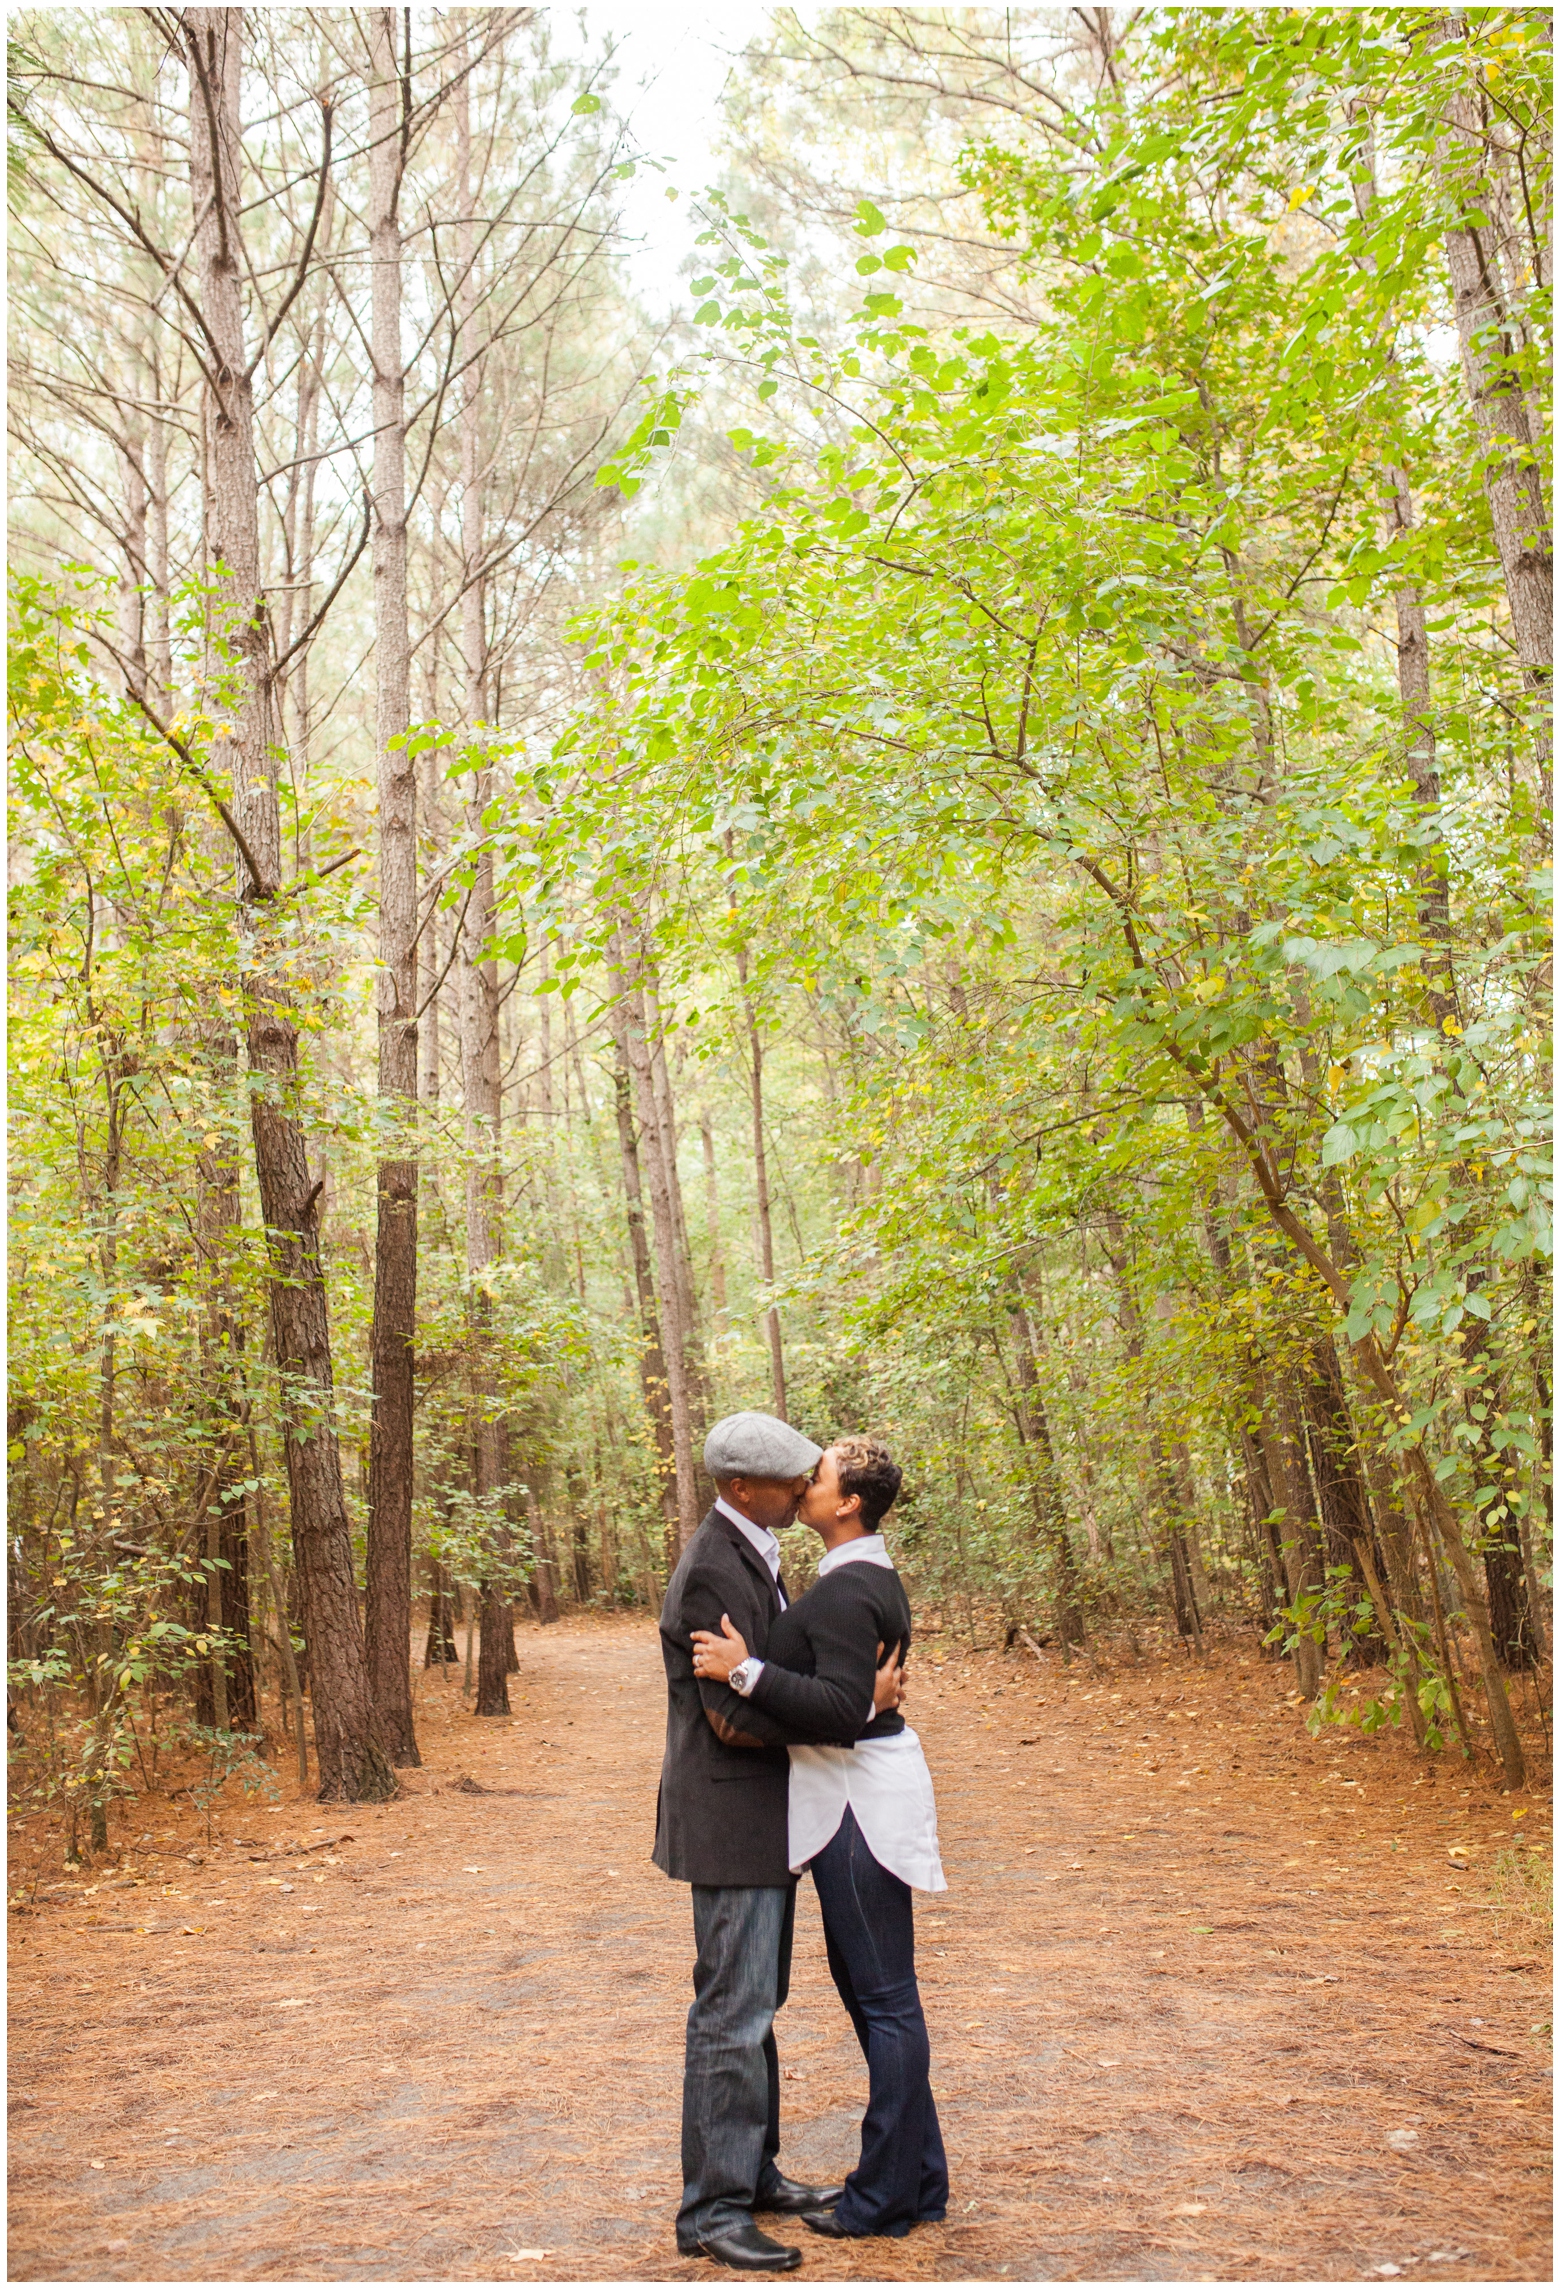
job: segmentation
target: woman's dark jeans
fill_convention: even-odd
[[[947,2166],[929,2078],[929,2042],[915,1970],[912,1889],[876,1862],[848,1806],[839,1831],[810,1864],[821,1907],[830,1969],[869,2066],[869,2103],[863,2123],[860,2162],[849,2175],[835,2215],[850,2234],[902,2236],[917,2222],[936,2222],[945,2216],[948,2194]]]

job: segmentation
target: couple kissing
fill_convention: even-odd
[[[899,1713],[912,1616],[880,1528],[900,1489],[901,1473],[880,1440],[850,1436],[823,1450],[779,1418],[750,1410],[717,1422],[705,1443],[705,1463],[718,1494],[669,1581],[659,1623],[669,1703],[653,1860],[671,1878],[691,1885],[696,1958],[686,2037],[678,2250],[746,2270],[792,2270],[802,2255],[758,2227],[754,2212],[790,2215],[829,2240],[902,2234],[946,2215],[948,2174],[930,2081],[928,2038],[915,1974],[912,1890],[944,1891],[931,1780],[917,1737]],[[789,2179],[778,2169],[780,2076],[773,2021],[788,1992],[797,1877],[809,1868],[819,1897],[830,1970],[869,2067],[869,2097],[857,2163],[841,2184],[816,2187]],[[793,1602],[781,1574],[778,1533],[800,1518],[825,1544],[815,1586]]]

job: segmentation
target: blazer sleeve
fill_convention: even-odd
[[[702,1629],[720,1637],[722,1613],[728,1614],[753,1653],[755,1637],[762,1634],[756,1591],[740,1573],[734,1580],[723,1580],[714,1570],[700,1567],[693,1572],[683,1586],[680,1620],[691,1658],[691,1632]],[[786,1747],[793,1737],[772,1717],[719,1681],[701,1678],[696,1680],[700,1699],[718,1737],[730,1747]]]
[[[816,1675],[806,1678],[766,1660],[751,1697],[741,1706],[784,1727],[788,1742],[851,1745],[872,1721],[880,1625],[871,1606],[864,1601],[816,1602],[805,1616],[806,1632],[815,1657]]]

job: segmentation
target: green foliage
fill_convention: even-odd
[[[651,379],[594,484],[640,506],[685,484],[715,407],[747,504],[690,567],[641,558],[600,590],[548,677],[578,697],[556,739],[496,704],[494,726],[422,722],[405,739],[460,824],[430,860],[423,928],[450,951],[489,856],[520,1120],[482,1138],[441,1098],[403,1125],[373,1091],[374,967],[368,772],[285,776],[286,894],[267,918],[266,958],[303,1038],[299,1110],[331,1179],[322,1232],[350,1510],[363,1528],[375,1166],[392,1138],[420,1160],[415,1529],[419,1556],[509,1596],[583,1552],[579,1594],[654,1599],[669,1556],[624,1222],[610,1016],[627,933],[653,976],[699,1295],[698,1411],[768,1399],[764,1311],[780,1309],[791,1416],[820,1437],[867,1425],[891,1438],[908,1471],[894,1542],[924,1604],[958,1630],[1116,1628],[1204,1597],[1321,1679],[1311,1724],[1408,1725],[1438,1748],[1455,1713],[1440,1647],[1413,1610],[1378,1613],[1350,1544],[1360,1521],[1391,1596],[1454,1553],[1528,1580],[1548,1563],[1547,692],[1518,659],[1443,269],[1446,234],[1477,209],[1499,232],[1508,303],[1495,368],[1539,406],[1548,398],[1547,57],[1537,17],[1489,10],[1454,40],[1431,15],[1324,9],[1147,14],[1065,136],[1036,119],[964,151],[960,179],[1022,261],[1036,323],[944,323],[920,283],[936,266],[863,197],[842,234],[855,308],[835,337],[796,316],[793,258],[731,198],[703,204],[688,362]],[[13,1472],[26,1746],[54,1800],[97,1807],[214,1656],[204,1542],[220,1479],[288,1569],[281,1400],[264,1346],[266,1246],[248,1163],[242,930],[222,828],[225,659],[198,585],[174,594],[178,754],[113,687],[102,582],[75,571],[15,588],[10,716],[20,873],[13,895]],[[778,1276],[749,1269],[754,1052],[760,1050]],[[1326,1429],[1305,1413],[1324,1353],[1338,1363],[1350,1519],[1325,1502]],[[494,1157],[502,1170],[504,1260],[470,1273],[461,1206]],[[473,1435],[499,1417],[513,1458],[495,1493],[471,1494]],[[1409,707],[1398,672],[1413,613],[1426,624],[1431,701]],[[199,1207],[220,1180],[238,1208],[212,1241]],[[1448,141],[1451,98],[1475,102],[1482,135]],[[1392,1657],[1357,1689],[1360,1652]]]

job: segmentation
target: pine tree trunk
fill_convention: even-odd
[[[1240,1433],[1245,1488],[1253,1538],[1254,1554],[1258,1570],[1264,1633],[1273,1625],[1281,1602],[1278,1585],[1282,1577],[1282,1565],[1270,1519],[1275,1505],[1262,1448],[1243,1423]]]
[[[1323,1333],[1311,1343],[1311,1367],[1302,1389],[1305,1430],[1328,1568],[1346,1568],[1351,1576],[1351,1599],[1368,1593],[1356,1550],[1373,1542],[1373,1523],[1353,1425],[1350,1419],[1340,1363],[1331,1336]],[[1361,1636],[1350,1636],[1343,1649],[1357,1662],[1373,1663],[1385,1657],[1387,1647],[1379,1622]],[[1372,1565],[1378,1581],[1384,1566],[1379,1554],[1372,1549]]]
[[[167,426],[155,410],[149,421],[147,441],[148,507],[148,575],[152,588],[152,705],[165,721],[173,709],[173,686],[169,529],[169,480],[167,450]],[[154,366],[148,371],[151,392],[157,404],[162,402],[161,384]]]
[[[551,1529],[536,1489],[530,1486],[527,1490],[528,1513],[535,1555],[529,1588],[531,1605],[543,1626],[556,1623],[560,1618],[557,1594],[557,1566]]]
[[[611,1014],[614,1045],[614,1096],[627,1220],[641,1331],[639,1359],[645,1410],[654,1438],[657,1480],[670,1548],[678,1541],[678,1478],[667,1369],[657,1308],[643,1200],[640,1162],[632,1108],[632,1083],[626,1038],[627,1010],[621,998],[614,1003]]]
[[[451,1578],[441,1563],[432,1563],[427,1632],[423,1660],[424,1669],[445,1668],[459,1657],[454,1633],[455,1602]]]
[[[1015,1423],[1026,1452],[1036,1522],[1053,1561],[1057,1633],[1064,1648],[1086,1643],[1086,1629],[1076,1561],[1069,1534],[1065,1497],[1055,1455],[1039,1379],[1037,1338],[1027,1306],[1018,1299],[1012,1308],[1017,1333],[1016,1372],[1019,1399],[1014,1411]]]
[[[1432,814],[1439,814],[1441,797],[1431,696],[1429,640],[1422,594],[1416,583],[1407,582],[1395,592],[1397,674],[1405,740],[1405,758],[1413,777],[1418,801]],[[1424,851],[1419,872],[1419,924],[1426,944],[1429,1008],[1438,1031],[1456,1010],[1455,987],[1451,963],[1448,876],[1440,846]],[[1355,207],[1363,221],[1377,202],[1374,121],[1369,104],[1362,97],[1349,105],[1350,116],[1364,132],[1352,184]],[[1393,466],[1384,472],[1390,490],[1389,519],[1394,536],[1410,533],[1414,526],[1412,491],[1406,470]],[[1375,275],[1375,260],[1367,254],[1358,258],[1366,274]]]
[[[233,1307],[234,1250],[242,1215],[238,1163],[226,1145],[197,1153],[196,1241],[207,1295],[202,1327],[203,1359],[212,1438],[211,1482],[201,1492],[208,1509],[206,1620],[212,1628],[242,1633],[245,1644],[211,1660],[209,1685],[200,1696],[201,1721],[219,1726],[254,1724],[256,1713],[253,1667],[248,1654],[248,1527],[246,1489],[250,1477],[242,1369],[243,1327]],[[229,1029],[216,1025],[202,1030],[213,1094],[220,1105],[231,1101],[237,1070],[237,1041]]]
[[[1271,1397],[1266,1379],[1253,1375],[1253,1391],[1260,1412],[1254,1434],[1261,1446],[1275,1509],[1281,1512],[1274,1534],[1275,1557],[1291,1607],[1306,1593],[1320,1588],[1308,1485],[1303,1476],[1303,1458],[1296,1452],[1280,1402]],[[1309,1638],[1301,1638],[1294,1650],[1296,1686],[1304,1700],[1313,1700],[1321,1684],[1322,1650]]]
[[[444,916],[432,891],[433,904],[426,917],[419,942],[420,970],[418,991],[421,1013],[418,1030],[421,1069],[420,1094],[424,1106],[435,1107],[440,1103],[442,1078],[442,1008],[448,945]],[[435,881],[442,870],[444,843],[437,751],[430,749],[422,759],[421,801],[427,847],[427,873]]]
[[[281,848],[274,717],[260,562],[253,386],[244,351],[239,144],[240,60],[246,13],[240,8],[188,8],[180,19],[190,68],[191,181],[203,315],[213,343],[213,371],[206,390],[205,525],[210,564],[226,568],[214,583],[216,613],[231,653],[232,737],[215,745],[217,770],[232,772],[235,820],[248,848],[239,871],[251,955],[246,984],[252,1134],[270,1257],[270,1304],[276,1364],[288,1405],[283,1428],[295,1557],[310,1659],[320,1799],[377,1799],[394,1793],[395,1779],[375,1737],[336,1429],[328,1309],[314,1216],[321,1186],[311,1182],[297,1100],[298,1034],[266,957]]]
[[[717,1313],[724,1312],[727,1301],[726,1278],[721,1236],[720,1203],[712,1120],[708,1107],[701,1106],[699,1120],[705,1175],[706,1211],[709,1234],[710,1291],[712,1303]]]
[[[1182,1504],[1160,1423],[1151,1405],[1148,1409],[1148,1431],[1155,1506],[1160,1531],[1170,1563],[1172,1599],[1178,1634],[1202,1651],[1201,1617],[1197,1606],[1181,1520]],[[1106,1209],[1107,1253],[1116,1275],[1124,1340],[1128,1358],[1141,1363],[1145,1348],[1141,1313],[1132,1279],[1125,1226],[1117,1208]]]
[[[1452,130],[1437,146],[1449,209],[1459,220],[1445,231],[1446,256],[1466,390],[1485,454],[1484,479],[1518,659],[1536,710],[1535,741],[1545,811],[1552,801],[1549,711],[1553,637],[1552,538],[1541,473],[1542,441],[1534,435],[1524,397],[1511,363],[1520,344],[1489,216],[1494,212],[1493,188],[1483,156],[1483,131],[1473,96],[1457,87],[1447,103]],[[1435,29],[1438,39],[1467,38],[1466,18],[1459,12],[1443,17]]]
[[[1505,1398],[1489,1348],[1490,1323],[1469,1312],[1459,1330],[1465,1379],[1464,1403],[1466,1426],[1472,1435],[1464,1459],[1473,1480],[1492,1641],[1503,1667],[1525,1671],[1536,1666],[1538,1655],[1515,1507],[1518,1491],[1515,1457],[1496,1452],[1489,1438]],[[1469,1290],[1488,1285],[1489,1265],[1469,1267]]]
[[[639,1130],[645,1149],[643,1164],[649,1183],[663,1354],[673,1446],[679,1547],[685,1547],[699,1524],[700,1513],[693,1450],[692,1408],[687,1367],[689,1349],[683,1315],[683,1292],[677,1260],[676,1227],[668,1182],[667,1159],[645,1028],[644,1008],[636,971],[630,973],[620,931],[613,980],[622,1007],[621,1046],[633,1080]]]
[[[753,1122],[756,1219],[760,1276],[766,1288],[772,1287],[774,1279],[774,1257],[771,1208],[764,1131],[762,1072],[762,1047],[754,1021],[749,1017],[752,1118]],[[773,1409],[782,1420],[788,1419],[785,1371],[779,1307],[771,1302],[764,1314],[770,1361]]]
[[[755,1182],[755,1228],[759,1276],[767,1290],[774,1282],[774,1256],[764,1117],[762,1041],[751,1001],[747,994],[747,961],[745,951],[738,949],[737,961],[739,981],[742,989],[749,1055],[749,1070]],[[772,1397],[775,1413],[783,1420],[788,1419],[783,1346],[778,1307],[772,1303],[765,1309],[764,1320],[770,1359]]]
[[[484,843],[486,806],[491,796],[491,772],[485,765],[472,775],[465,809],[468,834],[478,843],[460,956],[463,1100],[468,1161],[466,1223],[471,1326],[476,1359],[471,1388],[471,1488],[478,1500],[490,1504],[507,1482],[508,1444],[491,1361],[491,1309],[481,1277],[501,1255],[501,1086],[498,962],[490,951],[496,919],[492,849]],[[475,354],[477,290],[471,166],[470,76],[464,72],[456,82],[458,312],[470,359],[459,414],[463,554],[460,621],[466,727],[475,736],[489,713],[488,666],[482,569],[485,534],[481,380],[483,360]],[[485,1716],[509,1714],[507,1678],[513,1653],[513,1616],[495,1553],[493,1569],[478,1585],[479,1638],[476,1714]]]
[[[468,1167],[466,1212],[470,1313],[477,1360],[472,1379],[472,1491],[479,1501],[490,1503],[507,1481],[507,1443],[491,1361],[491,1308],[481,1277],[499,1257],[501,1203],[499,1017],[497,962],[482,956],[494,927],[492,856],[484,849],[475,862],[476,878],[466,918],[463,969],[463,1069]],[[507,1594],[495,1572],[479,1584],[480,1627],[477,1714],[508,1714],[507,1672],[512,1644],[512,1623]],[[489,781],[484,769],[468,808],[468,829],[479,834]]]
[[[641,959],[640,976],[650,1082],[656,1108],[655,1137],[663,1158],[667,1197],[671,1211],[674,1261],[676,1270],[695,1477],[695,1500],[702,1514],[709,1485],[702,1472],[702,1447],[710,1416],[710,1393],[700,1325],[701,1316],[680,1178],[675,1101],[666,1054],[664,1025],[658,999],[658,981],[653,961]]]
[[[374,374],[373,541],[379,861],[379,964],[376,985],[379,1093],[392,1117],[408,1138],[417,1103],[416,762],[404,739],[410,721],[405,452],[405,394],[401,336],[401,88],[395,53],[396,11],[369,11],[371,337]],[[418,1766],[410,1677],[412,1504],[418,1184],[416,1160],[403,1147],[378,1166],[366,1577],[366,1647],[374,1709],[382,1744],[394,1765]]]

